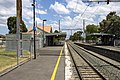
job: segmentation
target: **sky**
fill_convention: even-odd
[[[85,21],[85,25],[92,24],[98,25],[100,21],[102,21],[108,13],[112,11],[116,11],[118,16],[120,16],[120,5],[119,7],[120,2],[110,2],[107,6],[107,3],[105,2],[99,2],[99,4],[96,2],[82,2],[85,1],[90,1],[88,0],[36,0],[36,17],[37,25],[42,26],[42,20],[46,19],[45,25],[51,25],[53,29],[54,30],[52,31],[60,29],[59,28],[58,22],[60,19],[60,23],[61,29],[74,29],[79,28],[83,29],[83,18]],[[15,16],[16,14],[16,0],[0,0],[0,34],[6,34],[9,32],[6,22],[7,24],[7,18],[11,16]],[[33,25],[33,9],[32,4],[31,6],[33,0],[22,0],[23,9],[22,14],[23,21],[25,22],[27,28],[28,28]],[[67,32],[68,35],[71,35],[70,31],[61,30],[64,32]],[[74,30],[73,33],[75,32]]]

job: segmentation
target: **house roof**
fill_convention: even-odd
[[[52,27],[50,26],[44,26],[44,31],[50,33],[51,33],[52,29]],[[37,26],[37,29],[43,30],[43,26]],[[28,32],[32,31],[33,29],[32,25],[28,30]]]
[[[52,27],[50,26],[44,26],[44,31],[49,32],[47,33],[51,33],[52,29]],[[41,26],[36,26],[40,29],[43,30],[43,27]]]

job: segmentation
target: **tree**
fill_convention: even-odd
[[[97,33],[98,31],[98,26],[97,26],[93,24],[91,25],[87,25],[86,27],[86,31],[84,31],[88,34],[93,33]]]
[[[54,33],[59,33],[59,31],[57,30],[55,30]]]
[[[9,30],[9,34],[15,34],[16,32],[17,27],[16,26],[16,17],[14,15],[13,17],[9,17],[7,20],[7,25]],[[20,21],[22,22],[19,24],[21,24],[20,27],[20,31],[23,32],[27,32],[27,29],[25,23],[24,25],[24,21]]]
[[[86,34],[97,33],[98,31],[98,26],[97,26],[93,24],[91,25],[87,25],[86,28],[86,32],[85,30]],[[88,36],[87,35],[86,40],[96,40],[96,37]]]
[[[116,35],[116,38],[119,39],[120,37],[120,16],[118,16],[117,17],[116,12],[110,12],[106,17],[106,19],[102,20],[100,23],[100,32],[108,33]]]
[[[70,40],[74,41],[74,38],[71,34],[69,40]]]
[[[81,36],[83,32],[79,31],[78,31],[74,33],[72,37],[72,34],[69,39],[73,41],[80,40],[83,38]]]
[[[110,12],[106,17],[106,19],[103,19],[100,23],[100,31],[103,32],[107,32],[111,26],[114,22],[117,16],[116,17],[116,12]]]

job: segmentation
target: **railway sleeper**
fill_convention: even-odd
[[[100,78],[85,78],[82,80],[103,80]]]

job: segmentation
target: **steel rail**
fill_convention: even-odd
[[[114,67],[120,70],[120,67],[117,66],[101,58],[97,56],[86,50],[79,47],[79,46],[75,46],[82,50],[88,53],[97,58],[101,60]],[[104,55],[104,57],[105,57],[105,56]]]
[[[69,44],[75,51],[87,64],[99,75],[102,79],[103,80],[107,80],[95,67],[84,57],[80,54],[79,53],[73,46],[71,46],[70,42]]]
[[[78,76],[80,80],[83,80],[80,73],[79,72],[78,68],[74,59],[71,51],[70,50],[69,45],[67,43],[68,49],[68,50],[72,59],[74,65],[77,72]]]

